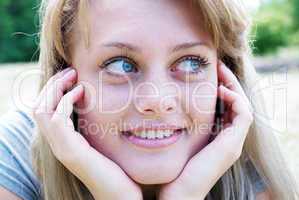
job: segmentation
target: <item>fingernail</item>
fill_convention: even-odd
[[[221,61],[221,66],[225,68],[226,66],[226,64],[222,62]]]
[[[78,88],[83,89],[83,85],[82,84],[78,84]]]
[[[82,84],[79,84],[75,86],[74,89],[75,90],[77,91],[78,90],[84,89]]]
[[[75,69],[71,68],[72,69],[68,70],[67,71],[64,75],[66,77],[72,76],[75,72]]]
[[[67,72],[71,70],[72,69],[74,69],[72,67],[68,67],[64,69],[60,72],[64,75],[66,72]]]

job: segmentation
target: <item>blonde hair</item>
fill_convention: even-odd
[[[228,200],[254,200],[253,183],[250,172],[246,166],[246,160],[250,161],[266,184],[267,188],[271,195],[271,199],[286,200],[293,200],[298,198],[298,192],[295,181],[288,169],[285,161],[279,149],[276,139],[272,130],[258,123],[256,116],[248,134],[241,157],[234,164],[218,181],[209,193],[207,199]],[[250,22],[248,17],[241,2],[236,0],[193,0],[192,2],[204,19],[204,25],[211,35],[218,52],[219,58],[232,70],[239,80],[246,94],[250,97],[250,90],[256,83],[257,77],[253,67],[248,60],[250,53],[248,34],[250,26]],[[80,27],[81,34],[85,36],[86,43],[88,46],[88,24],[86,23],[88,4],[87,0],[42,0],[41,9],[40,57],[39,62],[44,74],[40,83],[40,91],[50,77],[66,66],[66,64],[71,63],[71,59],[68,48],[70,42],[68,39],[75,25]],[[45,200],[74,200],[93,199],[86,187],[67,169],[56,159],[42,134],[38,134],[34,141],[32,148],[33,165],[41,183],[43,194]],[[251,101],[255,113],[262,113],[264,108],[262,99]]]

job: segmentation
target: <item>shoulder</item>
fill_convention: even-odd
[[[266,182],[260,174],[259,171],[254,165],[251,161],[250,159],[246,159],[246,169],[248,173],[253,186],[253,190],[257,197],[257,199],[259,199],[263,200],[265,198],[261,198],[263,197],[267,194],[268,194],[267,190],[267,186]]]
[[[39,183],[37,178],[33,171],[31,163],[31,157],[30,150],[32,139],[35,133],[36,129],[35,124],[30,115],[22,110],[12,109],[0,117],[0,186],[1,186],[25,200],[39,199],[40,191]]]

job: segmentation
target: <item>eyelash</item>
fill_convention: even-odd
[[[200,66],[198,69],[200,69],[195,71],[196,72],[191,72],[191,74],[195,74],[199,73],[201,68],[204,67],[208,66],[210,64],[208,60],[208,58],[200,56],[189,55],[185,56],[181,58],[174,62],[177,63],[177,62],[179,63],[183,62],[187,60],[194,60],[198,62]],[[172,70],[173,72],[177,70],[173,70],[172,66],[171,68],[171,72]]]
[[[133,60],[134,60],[129,54],[129,53],[126,49],[125,51],[122,55],[118,56],[114,56],[108,59],[104,63],[100,65],[101,68],[105,68],[110,64],[116,61],[118,61],[122,59],[124,59],[129,62],[132,63],[132,59]],[[134,65],[137,65],[137,63],[135,62],[133,62]]]
[[[110,64],[116,61],[122,60],[123,59],[131,64],[135,65],[133,66],[137,65],[137,63],[131,60],[134,60],[127,52],[123,55],[119,56],[115,56],[110,58],[102,64],[99,66],[104,69],[105,68]],[[190,55],[187,55],[175,61],[175,63],[179,62],[180,63],[190,59],[190,60],[194,60],[198,62],[200,66],[204,67],[208,66],[210,64],[207,58],[206,57]],[[200,73],[200,70],[198,70],[194,72],[189,72],[192,74],[196,74]],[[172,66],[170,69],[173,72],[177,70],[173,70],[173,67]],[[200,69],[202,67],[199,67],[199,68]],[[111,75],[113,75],[112,72]],[[116,76],[118,76],[117,74]]]

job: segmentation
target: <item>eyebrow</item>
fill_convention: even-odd
[[[129,43],[121,42],[110,42],[102,44],[104,45],[102,46],[106,47],[112,47],[117,48],[123,50],[131,51],[136,52],[142,52],[141,48],[135,45]],[[171,48],[170,52],[172,53],[186,49],[189,49],[198,46],[205,46],[209,47],[209,45],[203,42],[186,42],[181,44],[175,45],[175,46]]]

